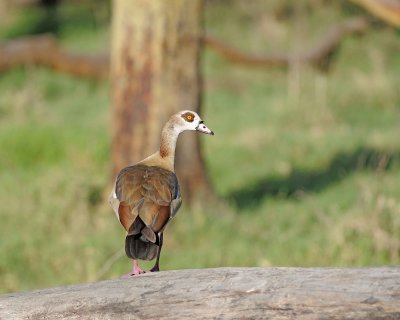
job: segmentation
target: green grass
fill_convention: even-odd
[[[203,67],[205,82],[203,118],[216,133],[215,137],[202,137],[204,153],[210,177],[220,200],[214,202],[184,206],[167,230],[161,265],[163,269],[195,268],[229,266],[348,266],[400,264],[400,129],[399,122],[400,100],[400,63],[398,34],[387,28],[373,28],[362,38],[350,38],[345,41],[329,74],[321,74],[305,65],[298,70],[254,69],[231,65],[207,50],[203,53]],[[104,199],[110,188],[110,104],[108,83],[79,79],[41,68],[23,67],[0,75],[0,219],[0,292],[7,292],[117,277],[128,270],[130,263],[123,253],[124,232]],[[262,8],[264,2],[248,7],[236,1],[229,14],[219,15],[220,10],[227,12],[225,1],[206,5],[206,28],[236,46],[254,52],[286,50],[296,45],[293,17],[275,19],[268,10],[282,11],[281,2],[275,1]],[[90,52],[107,46],[109,31],[104,25],[95,28],[79,23],[73,27],[62,27],[60,33],[62,44],[72,49]],[[311,43],[333,22],[345,15],[337,4],[310,11],[303,31],[304,45]]]

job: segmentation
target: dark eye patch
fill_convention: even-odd
[[[184,120],[188,122],[193,122],[195,117],[193,113],[189,112],[187,112],[181,115]]]

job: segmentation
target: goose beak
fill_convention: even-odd
[[[214,132],[209,129],[204,123],[203,121],[200,121],[198,125],[195,129],[200,132],[211,135],[214,135]]]

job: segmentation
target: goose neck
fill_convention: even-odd
[[[174,125],[173,124],[168,122],[163,129],[161,134],[160,149],[160,156],[163,158],[169,158],[173,160],[175,156],[175,150],[177,141],[180,131],[176,129]]]

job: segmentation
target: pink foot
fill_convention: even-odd
[[[135,276],[146,273],[139,267],[137,260],[134,260],[133,267],[132,271],[128,273],[121,276],[121,278],[128,278],[132,276]]]

